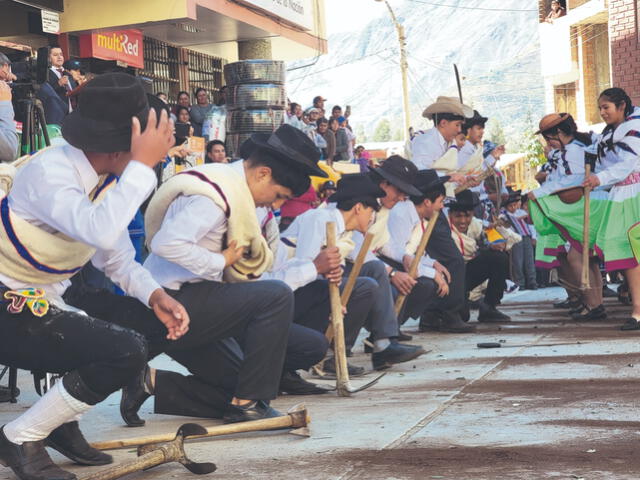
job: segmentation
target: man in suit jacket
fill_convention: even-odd
[[[68,114],[71,110],[70,100],[67,96],[67,92],[70,91],[77,86],[67,71],[65,75],[64,66],[64,56],[60,47],[51,47],[49,55],[49,58],[51,66],[48,72],[48,79],[47,81],[61,100],[65,103],[65,114]]]

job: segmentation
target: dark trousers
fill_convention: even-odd
[[[434,280],[426,277],[419,277],[416,284],[406,299],[398,320],[400,325],[404,324],[409,318],[419,318],[437,298],[437,286]],[[394,298],[397,298],[399,292],[393,287]]]
[[[506,280],[509,274],[509,255],[505,252],[490,250],[482,250],[476,257],[468,262],[466,266],[467,281],[466,288],[467,293],[488,279],[488,285],[485,294],[485,302],[489,305],[494,306],[498,304],[502,297],[506,286]]]
[[[394,311],[393,294],[389,278],[387,273],[385,264],[380,260],[376,260],[363,263],[359,278],[366,277],[373,280],[376,284],[366,317],[364,322],[364,326],[371,334],[371,338],[375,340],[389,338],[398,336],[398,327],[397,318]],[[346,347],[350,348],[356,341],[360,328],[356,332],[354,324],[345,327]],[[348,263],[345,269],[345,277],[347,277],[354,264]]]
[[[533,246],[531,236],[524,236],[521,241],[513,245],[511,253],[512,275],[512,280],[521,288],[537,286],[537,282],[535,264],[535,249]]]
[[[33,316],[27,308],[20,314],[11,314],[6,311],[6,304],[0,304],[0,364],[28,370],[65,374],[62,381],[65,388],[74,398],[90,405],[96,404],[124,386],[140,372],[147,360],[147,345],[143,336],[129,329],[121,328],[107,321],[74,312],[63,311],[51,306],[49,313],[40,318]],[[115,316],[126,316],[126,302],[113,301],[112,306]]]
[[[329,324],[330,306],[328,284],[327,280],[317,280],[295,291],[295,310],[294,323],[302,325],[325,334]],[[347,348],[351,348],[355,342],[360,331],[363,327],[371,309],[378,285],[374,279],[366,277],[358,277],[347,306],[347,312],[344,318],[345,340]],[[341,291],[344,287],[346,280],[342,281]]]
[[[218,340],[233,337],[243,337],[244,357],[233,390],[236,397],[253,400],[267,400],[275,398],[283,365],[286,341],[293,310],[293,296],[291,291],[283,282],[271,281],[231,284],[216,282],[201,282],[184,285],[178,292],[172,292],[176,299],[183,304],[190,316],[190,329],[183,337],[176,341],[165,340],[166,330],[155,318],[153,312],[136,300],[127,297],[130,309],[127,315],[113,322],[135,329],[147,337],[152,357],[163,352],[187,368],[192,375],[184,378],[191,387],[181,388],[163,387],[160,380],[156,382],[156,402],[162,402],[161,395],[166,394],[176,399],[181,391],[196,390],[206,384],[219,385],[221,376],[225,374],[223,367],[215,363],[218,357],[214,347]],[[103,293],[95,299],[95,294],[87,293],[79,297],[74,304],[85,311],[102,313],[106,317],[114,316],[110,304]]]
[[[205,381],[197,375],[185,376],[174,372],[158,371],[156,381],[155,413],[210,418],[219,418],[223,416],[225,407],[232,398],[244,360],[245,340],[243,334],[236,337],[224,339],[214,343],[204,354],[208,365],[213,366]],[[290,324],[283,371],[307,370],[324,358],[328,345],[325,334],[329,321],[328,285],[326,281],[320,280],[294,291],[295,307],[294,323]],[[361,328],[367,313],[376,284],[369,278],[359,278],[347,307],[349,312],[344,321],[349,325],[359,325],[356,332]]]
[[[455,312],[459,310],[464,303],[465,299],[465,264],[464,259],[460,251],[456,246],[451,236],[451,230],[445,215],[441,212],[438,218],[427,247],[427,252],[429,256],[442,264],[451,273],[451,282],[449,286],[449,295],[441,298],[436,298],[429,307],[434,310]]]

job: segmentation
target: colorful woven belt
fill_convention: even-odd
[[[625,186],[640,183],[640,172],[634,172],[630,174],[625,179],[620,182],[616,183],[615,186]]]

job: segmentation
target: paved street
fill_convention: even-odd
[[[206,478],[243,479],[466,479],[473,480],[512,479],[636,479],[640,476],[638,399],[637,388],[640,377],[639,332],[623,332],[618,329],[629,309],[612,300],[608,303],[610,318],[604,322],[576,323],[550,305],[563,295],[558,288],[513,294],[505,303],[503,310],[514,317],[514,323],[502,326],[482,324],[475,335],[418,334],[414,339],[431,352],[417,360],[394,368],[375,386],[348,399],[331,395],[307,397],[281,397],[273,404],[282,411],[299,402],[305,402],[312,417],[311,438],[306,439],[281,432],[249,434],[188,443],[187,451],[195,460],[216,462],[219,470]],[[115,394],[80,421],[89,440],[110,439],[173,431],[188,419],[151,415],[152,400],[141,409],[148,426],[141,429],[124,428],[118,412],[119,394]],[[0,404],[0,422],[5,423],[35,400],[29,375],[20,377],[21,396],[17,405]],[[169,465],[135,476],[140,479],[190,478],[191,474],[178,465]],[[80,476],[94,469],[73,466],[57,454],[53,457]],[[501,349],[477,349],[476,342],[504,342]],[[352,363],[370,366],[359,345]],[[115,451],[116,460],[132,458],[132,451]],[[176,365],[162,357],[153,364],[176,369]],[[8,470],[2,470],[0,480],[15,478]],[[218,423],[212,420],[197,420],[205,426]],[[366,380],[362,378],[351,381],[355,386]],[[406,330],[418,330],[414,322]]]

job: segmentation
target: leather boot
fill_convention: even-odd
[[[44,441],[26,442],[21,445],[14,444],[5,437],[4,426],[0,432],[0,464],[10,468],[20,480],[77,480],[76,475],[61,469],[55,465],[44,447]]]
[[[106,465],[113,462],[112,456],[91,447],[86,440],[79,428],[78,421],[73,421],[62,425],[51,432],[45,441],[45,446],[50,447],[56,450],[60,453],[78,464],[91,466]]]

